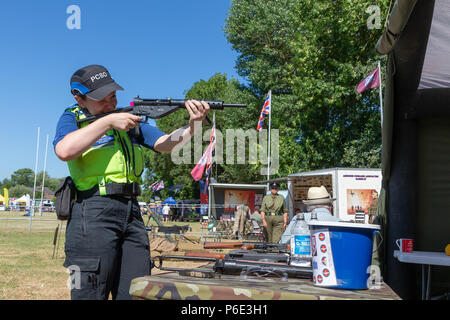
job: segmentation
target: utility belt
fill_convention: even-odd
[[[62,180],[55,193],[56,199],[55,204],[57,216],[59,220],[66,220],[70,219],[72,208],[76,199],[86,199],[95,196],[100,196],[100,191],[98,185],[86,191],[79,191],[70,176],[69,176]],[[140,195],[140,188],[138,183],[133,182],[131,183],[107,183],[105,187],[106,187],[107,196],[119,196],[127,198],[135,198]]]
[[[269,213],[266,213],[267,216],[283,216],[283,213],[267,212]]]
[[[107,183],[105,186],[106,192],[106,196],[119,196],[127,198],[135,198],[140,195],[141,191],[139,184],[136,181],[131,183]],[[100,191],[98,185],[97,185],[90,189],[85,191],[81,191],[77,190],[77,195],[78,199],[84,199],[89,198],[95,196],[100,196]]]

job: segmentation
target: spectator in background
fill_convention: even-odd
[[[254,211],[251,215],[251,219],[254,220],[261,226],[263,225],[261,216],[259,207],[255,207],[255,209]]]
[[[378,193],[376,190],[372,190],[371,192],[372,198],[371,204],[369,206],[367,211],[368,215],[368,223],[371,224],[372,224],[376,214],[378,203]]]
[[[259,207],[255,207],[255,209],[252,215],[251,216],[251,220],[252,220],[256,221],[261,228],[262,228],[264,237],[264,241],[267,241],[268,238],[267,229],[268,228],[264,227],[260,211]]]
[[[166,203],[162,210],[163,214],[163,222],[167,222],[168,220],[170,209],[169,205]]]
[[[248,206],[244,204],[242,204],[237,206],[235,214],[235,219],[233,229],[233,235],[237,236],[239,240],[243,239],[244,235],[245,224],[248,218],[249,220],[250,218],[250,210]]]

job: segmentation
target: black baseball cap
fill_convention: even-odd
[[[94,100],[101,100],[112,92],[118,90],[125,90],[120,86],[112,79],[108,70],[104,67],[100,65],[89,65],[78,70],[73,74],[70,81],[71,89],[71,93],[75,95],[77,94],[86,95],[90,98]]]

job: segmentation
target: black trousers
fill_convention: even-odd
[[[64,265],[70,272],[71,299],[107,300],[111,292],[112,300],[128,300],[132,298],[129,293],[130,283],[133,278],[150,275],[150,256],[149,239],[140,213],[140,209],[137,200],[111,196],[106,197],[94,196],[86,199],[80,199],[74,204],[71,217],[67,223],[65,248],[66,258]]]

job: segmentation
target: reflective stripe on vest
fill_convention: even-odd
[[[102,137],[89,149],[80,156],[68,162],[68,166],[70,174],[78,190],[85,191],[90,189],[97,185],[100,191],[100,195],[107,195],[106,188],[106,183],[127,183],[134,182],[141,183],[140,175],[143,173],[143,154],[141,146],[132,142],[127,132],[111,129]],[[86,116],[78,105],[65,109],[74,113],[77,120],[85,118]],[[90,124],[88,123],[81,123],[80,128]]]

